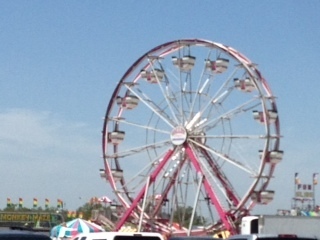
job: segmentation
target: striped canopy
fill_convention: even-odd
[[[94,223],[78,218],[61,225],[55,226],[51,231],[51,237],[72,237],[80,233],[99,232],[105,231],[102,227]]]

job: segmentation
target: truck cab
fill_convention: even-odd
[[[316,237],[306,236],[300,236],[293,234],[241,234],[237,235],[234,235],[228,238],[228,240],[314,240],[318,239]]]
[[[81,233],[70,239],[73,240],[164,240],[163,236],[159,233],[153,232],[95,232],[91,233]]]

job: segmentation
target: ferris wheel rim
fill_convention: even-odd
[[[199,39],[183,39],[181,40],[173,41],[162,44],[152,49],[143,55],[130,67],[122,77],[113,93],[107,109],[106,115],[103,128],[103,148],[104,158],[107,158],[106,152],[107,138],[106,140],[107,132],[107,125],[111,108],[115,106],[115,100],[123,84],[126,79],[139,65],[146,58],[156,52],[164,48],[178,43],[184,45],[190,45],[209,46],[216,47],[223,50],[229,55],[233,57],[238,61],[242,63],[249,73],[261,77],[261,81],[267,95],[266,97],[272,98],[273,97],[270,89],[267,83],[260,73],[258,69],[253,66],[252,62],[239,52],[227,46],[217,43],[205,40]],[[106,170],[109,174],[109,179],[108,179],[111,184],[113,189],[116,189],[115,182],[112,178],[111,169],[108,165],[107,160],[105,160],[105,166]],[[274,171],[275,165],[272,165],[269,176],[264,176],[267,180],[264,187],[261,188],[261,190],[265,190],[271,178]],[[250,196],[254,188],[258,181],[256,181],[248,191],[247,196],[243,198],[243,201],[246,201]],[[277,137],[280,133],[279,120],[277,119],[275,123],[276,133]],[[120,196],[119,197],[122,203],[127,207],[131,204],[127,201]],[[176,48],[169,48],[165,54],[170,53],[180,47],[176,45]],[[279,141],[276,141],[275,149],[279,149]],[[266,125],[266,135],[269,135],[268,125]],[[274,100],[272,103],[274,109],[277,109]],[[265,115],[268,109],[265,106],[264,113]],[[258,178],[262,177],[262,170],[258,176]],[[264,162],[259,166],[264,169]],[[267,154],[266,150],[261,154],[265,155]],[[270,144],[267,138],[266,145]],[[263,157],[263,162],[268,158]],[[234,210],[230,210],[229,214],[235,211]],[[254,206],[254,204],[252,204],[250,208]],[[135,83],[136,78],[133,82]],[[264,117],[267,118],[266,114]]]

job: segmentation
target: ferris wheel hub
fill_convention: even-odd
[[[177,146],[181,145],[186,141],[187,137],[187,130],[182,126],[176,126],[171,132],[170,136],[172,144],[176,145]]]

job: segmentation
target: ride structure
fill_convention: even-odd
[[[267,204],[273,199],[274,191],[268,189],[269,182],[273,176],[276,165],[282,160],[283,153],[280,149],[280,129],[278,112],[275,99],[268,84],[254,63],[238,51],[226,45],[201,39],[183,39],[165,43],[150,50],[134,62],[119,81],[112,95],[106,110],[102,134],[102,141],[104,168],[102,173],[112,188],[122,209],[114,230],[119,230],[127,223],[135,224],[139,231],[158,231],[172,235],[199,235],[226,230],[233,234],[238,232],[238,226],[243,216],[247,216],[256,204]],[[194,227],[201,224],[201,228]]]

